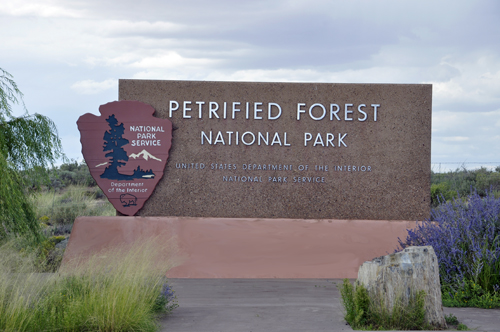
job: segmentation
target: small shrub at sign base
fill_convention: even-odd
[[[408,246],[432,246],[438,258],[443,299],[443,306],[472,306],[484,308],[495,308],[500,307],[500,199],[487,193],[484,198],[475,193],[465,198],[459,198],[443,204],[432,210],[431,220],[422,222],[414,230],[408,230],[408,235],[405,241],[398,240],[402,249]]]
[[[471,330],[464,324],[459,322],[457,317],[455,315],[451,314],[447,315],[445,315],[445,319],[448,326],[448,328],[452,329],[453,330],[464,331]]]
[[[410,300],[409,303],[402,303],[400,299],[396,299],[392,310],[387,309],[382,299],[371,299],[367,290],[362,284],[352,285],[348,279],[344,279],[342,286],[340,286],[341,299],[345,312],[345,319],[350,326],[354,329],[369,330],[390,330],[394,329],[405,330],[431,330],[434,328],[425,322],[425,312],[424,305],[426,296],[424,291],[417,292]]]
[[[172,288],[168,285],[166,281],[165,281],[162,286],[161,290],[154,302],[153,308],[153,312],[158,313],[171,313],[174,309],[178,307],[177,300],[175,293]]]
[[[457,330],[460,331],[466,331],[470,330],[465,324],[459,323],[457,326]]]
[[[445,320],[447,324],[456,325],[460,324],[456,316],[452,314],[448,314],[450,315],[445,315]]]

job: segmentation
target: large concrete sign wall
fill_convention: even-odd
[[[340,84],[318,83],[270,83],[119,80],[119,99],[140,101],[151,105],[156,110],[155,117],[168,119],[173,123],[172,144],[164,174],[153,194],[137,214],[144,216],[166,216],[272,218],[416,220],[429,217],[432,86],[425,84]],[[148,146],[148,137],[140,136],[135,144]]]

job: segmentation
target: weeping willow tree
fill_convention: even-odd
[[[33,235],[37,238],[39,234],[39,224],[29,196],[28,185],[38,185],[48,178],[46,169],[62,156],[62,149],[55,125],[50,119],[39,114],[29,115],[23,101],[23,95],[14,81],[12,75],[0,68],[0,239],[13,235]],[[11,113],[13,104],[19,104],[25,112],[24,116],[16,117]]]

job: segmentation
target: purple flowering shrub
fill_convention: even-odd
[[[168,313],[172,312],[174,309],[178,307],[177,300],[175,293],[172,288],[168,285],[166,281],[162,285],[160,293],[156,299],[153,308],[153,312],[159,313],[163,312]]]
[[[435,251],[439,262],[441,284],[443,292],[453,298],[453,294],[463,291],[469,281],[479,286],[485,294],[499,295],[500,286],[500,198],[496,199],[493,195],[488,193],[482,198],[475,192],[464,199],[458,198],[447,202],[433,209],[431,213],[431,220],[423,221],[414,229],[408,231],[408,235],[405,241],[399,240],[401,250],[408,246],[432,245]]]

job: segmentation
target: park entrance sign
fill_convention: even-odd
[[[104,163],[113,166],[112,156],[103,151],[102,140],[104,132],[109,132],[111,112],[115,115],[117,123],[126,122],[120,118],[136,116],[137,124],[125,123],[128,161],[123,174],[134,175],[135,170],[141,173],[140,179],[122,179],[127,183],[143,183],[145,188],[153,180],[159,182],[153,194],[140,210],[133,208],[133,214],[144,216],[167,216],[261,218],[419,220],[429,217],[432,86],[427,84],[340,84],[318,83],[271,83],[119,80],[119,100],[149,104],[157,117],[142,125],[142,111],[129,109],[122,116],[119,110],[107,112],[100,128],[94,128],[96,137],[94,148],[99,154],[90,165]],[[155,177],[148,178],[150,165],[144,169],[138,160],[130,161],[131,151],[138,155],[144,150],[160,160],[152,171]],[[148,133],[155,134],[162,146],[140,146]],[[110,168],[98,175],[110,174],[107,180],[111,189],[117,168]],[[172,146],[169,152],[169,130],[168,119],[173,123]],[[141,126],[156,128],[154,132],[141,130]],[[163,165],[169,157],[162,178]]]
[[[83,153],[91,173],[120,216],[110,217],[80,217],[75,222],[63,262],[115,245],[127,245],[150,238],[171,244],[178,249],[179,264],[166,274],[172,278],[356,278],[361,263],[392,251],[398,246],[398,238],[406,238],[408,229],[416,227],[418,221],[430,217],[430,173],[432,86],[427,84],[370,84],[276,83],[119,80],[119,100],[99,107],[100,115],[84,114],[78,121]]]

